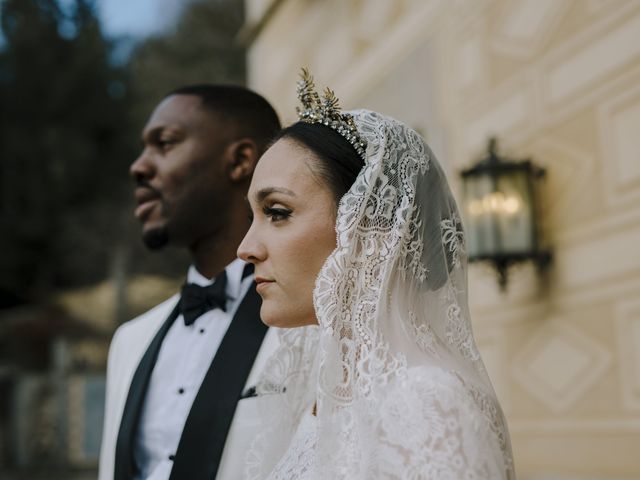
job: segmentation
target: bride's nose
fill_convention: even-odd
[[[238,257],[246,262],[255,264],[266,259],[266,250],[257,237],[255,230],[252,226],[246,234],[239,246],[237,252]]]

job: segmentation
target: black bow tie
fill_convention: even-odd
[[[219,308],[226,312],[226,303],[227,297],[226,292],[227,276],[224,270],[216,279],[213,284],[205,287],[194,284],[185,284],[182,289],[182,293],[180,301],[180,309],[184,319],[185,325],[190,326],[200,316],[210,310]]]

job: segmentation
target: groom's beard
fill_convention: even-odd
[[[169,244],[170,239],[169,228],[170,218],[168,212],[168,207],[161,195],[160,197],[160,214],[165,220],[163,224],[151,228],[147,230],[143,230],[142,239],[147,248],[151,250],[160,250]]]
[[[166,246],[169,242],[169,237],[168,230],[166,226],[162,226],[144,232],[142,236],[143,243],[151,250],[159,250]]]

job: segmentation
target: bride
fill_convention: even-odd
[[[300,121],[285,129],[257,165],[248,196],[254,220],[238,251],[239,257],[255,265],[257,288],[263,299],[261,318],[269,325],[282,328],[282,344],[255,390],[262,397],[281,394],[280,409],[271,405],[262,412],[266,426],[249,451],[245,468],[247,478],[292,479],[515,479],[508,429],[473,338],[467,302],[467,267],[461,221],[442,169],[423,139],[405,124],[366,109],[342,113],[330,89],[320,96],[306,70],[298,86]]]

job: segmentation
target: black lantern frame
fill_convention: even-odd
[[[529,159],[515,160],[497,155],[497,138],[491,138],[488,143],[487,154],[472,167],[461,172],[464,188],[464,201],[468,236],[467,245],[470,262],[486,261],[492,264],[498,275],[498,280],[501,290],[506,290],[509,266],[526,261],[532,261],[541,269],[551,261],[551,254],[542,244],[537,197],[537,182],[546,175],[545,170],[536,166]]]

